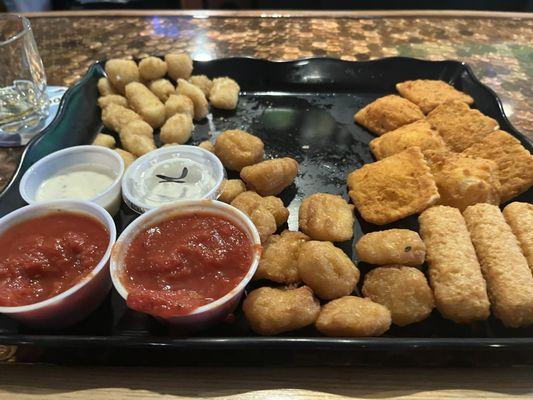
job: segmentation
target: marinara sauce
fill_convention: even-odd
[[[24,221],[10,228],[0,235],[0,306],[20,306],[36,303],[57,295],[74,286],[96,267],[104,255],[109,243],[109,234],[105,226],[93,217],[78,213],[61,211]]]
[[[201,306],[212,302],[222,297],[236,287],[248,272],[252,259],[252,244],[245,234],[236,224],[220,216],[207,213],[195,213],[176,216],[145,229],[134,238],[127,251],[125,259],[125,273],[122,280],[128,292],[127,304],[132,309],[165,318],[173,316],[186,314]]]

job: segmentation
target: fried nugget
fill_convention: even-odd
[[[194,105],[191,99],[184,95],[177,95],[171,94],[168,98],[165,103],[165,114],[167,119],[178,113],[189,114],[193,119],[194,115]]]
[[[139,71],[137,65],[134,60],[114,59],[110,59],[105,64],[105,71],[109,81],[117,92],[124,94],[126,85],[132,82],[139,82],[140,78]]]
[[[456,89],[452,86],[445,82],[440,80],[427,80],[421,79],[417,80],[407,81],[396,84],[396,88],[402,97],[403,97],[418,105],[425,114],[428,113],[441,104],[447,101],[456,100],[472,105],[474,101],[473,101],[472,97]]]
[[[298,162],[291,158],[286,157],[263,161],[256,164],[243,167],[240,173],[241,179],[246,183],[247,187],[263,196],[276,195],[280,193],[287,187],[292,184],[298,172]]]
[[[434,204],[440,199],[434,179],[419,148],[411,147],[399,153],[376,162],[365,165],[361,168],[351,173],[348,177],[349,194],[355,206],[366,221],[380,225],[390,223],[419,212]]]
[[[379,160],[400,152],[410,147],[417,146],[424,152],[430,149],[446,149],[446,145],[436,130],[432,128],[430,124],[425,120],[419,120],[384,134],[370,141],[369,146],[376,159]]]
[[[480,158],[468,157],[459,153],[436,151],[431,150],[424,153],[426,159],[435,179],[440,196],[439,204],[446,205],[458,208],[462,211],[468,206],[478,203],[500,204],[500,184],[497,174],[497,165],[492,161]]]
[[[252,329],[257,333],[261,335],[276,335],[280,333],[299,329],[314,323],[320,311],[320,305],[310,288],[304,286],[297,289],[284,290],[267,287],[263,287],[252,291],[244,301],[242,306],[244,314]]]
[[[468,207],[463,214],[485,277],[494,315],[508,327],[521,327],[533,324],[533,276],[517,240],[498,207],[493,205],[481,203]]]
[[[178,53],[176,54],[172,53],[165,55],[164,59],[167,65],[168,75],[177,82],[179,78],[180,79],[188,79],[191,75],[193,68],[193,62],[189,55],[184,53]]]
[[[178,113],[166,120],[160,131],[160,138],[163,143],[172,143],[183,144],[187,142],[191,137],[194,127],[192,119],[190,115],[182,113]]]
[[[99,133],[96,137],[92,143],[92,145],[94,145],[108,148],[112,149],[116,146],[116,142],[114,137],[110,135],[106,134]]]
[[[137,159],[134,155],[129,152],[122,149],[114,149],[124,161],[124,170],[125,170]]]
[[[190,83],[183,79],[178,79],[178,85],[176,91],[177,95],[178,94],[184,95],[190,98],[193,103],[194,107],[194,119],[199,121],[205,118],[209,112],[209,105],[205,96],[203,92],[196,86]]]
[[[498,129],[499,126],[496,120],[484,115],[477,110],[471,108],[464,102],[455,100],[446,102],[438,106],[428,114],[427,119],[430,124],[437,130],[449,148],[455,152],[461,152],[475,143],[480,141],[492,132]]]
[[[528,150],[524,148],[518,139],[503,131],[496,131],[487,136],[482,140],[464,151],[463,154],[469,157],[478,157],[494,161],[497,166],[497,176],[501,185],[500,192],[501,201],[505,202],[526,191],[533,185],[533,157]]]
[[[150,56],[145,58],[144,58],[139,62],[138,67],[139,73],[141,78],[146,81],[150,81],[154,80],[159,79],[165,76],[167,72],[167,65],[164,61],[157,57]]]
[[[426,247],[429,277],[434,294],[437,308],[444,317],[458,323],[468,323],[487,319],[490,313],[490,306],[487,294],[485,281],[482,275],[480,266],[464,220],[459,210],[455,208],[444,206],[436,206],[426,210],[419,216],[420,232]]]
[[[231,205],[239,209],[249,216],[252,214],[254,210],[260,207],[265,209],[274,216],[278,228],[287,221],[289,213],[288,209],[284,207],[283,202],[279,198],[272,196],[263,197],[252,191],[247,191],[238,195],[237,195],[231,203]]]
[[[175,94],[175,88],[173,84],[169,80],[165,79],[158,79],[149,83],[148,86],[149,90],[157,96],[161,102],[165,103],[171,95]],[[192,107],[192,101],[191,104]]]
[[[205,140],[198,144],[198,147],[200,147],[212,153],[215,153],[215,148],[213,144],[208,140]]]
[[[255,164],[263,160],[264,154],[264,145],[261,139],[242,130],[226,130],[216,138],[215,145],[215,153],[220,159],[223,165],[230,170],[238,171],[247,166]]]
[[[216,108],[227,110],[232,110],[236,108],[238,103],[240,88],[238,84],[233,79],[226,77],[216,78],[212,81],[212,86],[209,92],[209,99],[212,105]]]
[[[354,246],[359,260],[368,263],[378,265],[398,264],[409,266],[419,266],[424,263],[426,252],[426,247],[417,232],[406,229],[392,229],[388,230],[373,232],[363,235]]]
[[[102,122],[106,128],[111,129],[118,133],[124,125],[134,120],[142,120],[142,117],[134,111],[119,105],[111,103],[102,110],[102,114],[101,116]]]
[[[117,94],[117,92],[112,86],[110,82],[106,77],[103,77],[98,80],[97,85],[98,90],[99,94],[103,97],[104,96]]]
[[[387,308],[367,298],[363,298],[351,296],[347,296],[331,301],[323,306],[315,323],[316,329],[327,336],[342,337],[356,337],[379,336],[386,332],[390,328],[391,320],[391,313]]]
[[[299,210],[299,226],[300,230],[316,240],[339,242],[350,240],[353,236],[353,232],[354,216],[353,212],[354,206],[346,202],[341,196],[324,193],[316,193],[302,200]]]
[[[164,105],[155,94],[154,94],[143,84],[136,82],[132,82],[125,86],[125,95],[131,108],[135,111],[153,128],[159,128],[165,123],[165,109]]]
[[[393,323],[399,326],[404,326],[424,320],[430,315],[434,307],[434,299],[433,294],[423,273],[416,268],[398,265],[392,265],[388,266],[375,268],[366,274],[362,290],[363,295],[375,302],[384,305],[391,313]]]
[[[325,300],[330,300],[346,296],[353,292],[360,276],[360,272],[355,265],[345,253],[330,242],[310,241],[303,244],[301,248],[297,263],[298,274],[304,283],[309,286],[318,297]]]
[[[122,146],[125,150],[133,154],[134,156],[139,157],[151,151],[156,149],[153,134],[153,130],[149,124],[141,120],[133,120],[125,125],[120,131],[119,135]]]
[[[239,179],[230,179],[228,180],[224,180],[221,188],[221,192],[217,200],[230,204],[239,194],[246,192],[246,187],[243,181]]]
[[[263,206],[260,206],[252,211],[249,215],[250,219],[255,226],[258,232],[261,242],[261,243],[265,243],[271,235],[275,233],[277,229],[277,226],[275,218],[272,213]]]
[[[267,241],[262,253],[258,268],[253,279],[267,279],[278,283],[291,284],[301,281],[298,271],[298,257],[303,244],[311,239],[308,236],[300,232],[296,232],[285,230],[279,235],[272,235]]]
[[[190,83],[200,88],[206,97],[209,97],[209,93],[213,84],[213,82],[205,75],[192,75],[188,80]]]
[[[355,121],[377,135],[381,135],[387,132],[392,131],[400,127],[424,118],[424,115],[417,105],[397,95],[389,95],[384,97],[380,98],[369,104],[357,112],[354,116]]]
[[[126,98],[120,95],[112,94],[109,95],[98,97],[97,103],[100,108],[103,109],[109,105],[110,104],[114,104],[119,105],[123,107],[128,107],[128,103]]]
[[[528,261],[529,267],[533,272],[533,205],[531,204],[520,202],[514,202],[504,207],[503,214],[506,220],[518,240],[524,255]]]

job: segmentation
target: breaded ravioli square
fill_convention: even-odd
[[[407,81],[396,84],[396,88],[401,96],[418,105],[424,113],[428,113],[441,104],[447,101],[454,100],[460,101],[470,105],[474,102],[472,97],[456,89],[452,86],[445,82],[440,80],[429,80],[422,79],[418,80]]]
[[[500,130],[492,133],[482,140],[465,150],[463,154],[469,157],[478,157],[494,161],[497,165],[497,170],[496,174],[501,184],[500,191],[500,197],[502,202],[509,200],[518,195],[528,190],[533,184],[533,157],[520,141],[508,133]]]
[[[427,119],[430,124],[437,130],[451,150],[455,152],[461,152],[475,143],[480,141],[491,133],[499,128],[497,121],[483,114],[477,110],[470,108],[465,102],[454,100],[443,103],[428,114]]]
[[[410,147],[418,146],[423,152],[430,149],[439,150],[443,150],[447,148],[445,143],[436,130],[425,120],[419,120],[384,134],[370,141],[369,146],[376,159],[379,160],[400,152]]]
[[[385,133],[396,129],[402,126],[424,118],[424,115],[417,105],[397,95],[389,95],[384,97],[380,98],[369,104],[357,112],[354,116],[355,121],[377,135],[381,135]]]
[[[364,219],[371,223],[381,225],[393,222],[413,214],[419,213],[440,200],[435,181],[421,151],[418,147],[411,147],[399,153],[376,162],[367,164],[351,173],[348,177],[349,194],[354,204]]]

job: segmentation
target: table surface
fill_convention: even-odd
[[[502,100],[507,114],[516,128],[533,138],[532,52],[533,14],[478,13],[474,12],[317,12],[107,12],[65,13],[31,16],[31,22],[50,85],[73,85],[94,61],[111,57],[139,57],[176,51],[187,51],[197,60],[234,56],[247,56],[281,60],[315,56],[325,56],[351,60],[364,60],[399,55],[436,60],[459,59],[467,62],[482,81],[496,91]],[[84,398],[96,399],[165,398],[268,399],[302,398],[408,398],[425,399],[448,398],[533,398],[533,368],[486,369],[410,369],[310,368],[290,369],[268,368],[217,369],[213,368],[139,369],[59,367],[7,364],[0,366],[0,399],[61,399]],[[1,149],[0,154],[0,188],[7,182],[18,162],[21,149]]]

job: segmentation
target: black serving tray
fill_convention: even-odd
[[[183,336],[146,315],[129,310],[114,289],[100,308],[76,326],[59,331],[33,331],[5,317],[0,317],[0,344],[20,346],[18,361],[43,361],[57,363],[80,363],[150,365],[183,364],[336,364],[425,364],[438,365],[461,362],[471,364],[533,364],[533,328],[510,329],[491,317],[488,321],[467,325],[459,325],[443,319],[436,310],[426,321],[403,328],[393,326],[384,336],[376,338],[325,338],[310,328],[274,337],[258,337],[248,327],[240,309],[234,319],[193,336]],[[298,206],[304,197],[319,191],[340,194],[347,199],[346,178],[349,172],[374,160],[367,144],[374,136],[353,122],[353,113],[375,99],[395,92],[395,84],[405,80],[423,78],[444,80],[472,96],[478,109],[498,121],[502,129],[517,137],[531,152],[533,144],[510,124],[495,93],[478,80],[466,64],[454,61],[428,61],[397,57],[365,62],[350,62],[325,58],[306,59],[288,62],[276,62],[247,58],[231,58],[195,63],[194,73],[211,77],[230,76],[240,84],[242,91],[238,108],[234,111],[213,110],[213,119],[196,124],[192,142],[196,144],[226,129],[239,128],[252,132],[263,140],[267,157],[292,156],[300,162],[300,172],[294,184],[285,190],[281,197],[290,211],[288,227],[296,229]],[[103,62],[96,62],[79,82],[65,93],[57,117],[47,129],[27,146],[15,176],[0,196],[0,216],[25,205],[18,192],[18,184],[22,175],[29,166],[49,153],[66,147],[90,143],[102,127],[97,101],[96,81],[104,75]],[[357,215],[354,241],[364,232],[399,227],[418,229],[415,216],[390,225],[379,227],[367,224]],[[137,216],[123,204],[115,219],[119,233]],[[356,262],[352,241],[339,244]],[[532,201],[533,194],[531,190],[513,200]],[[369,268],[363,263],[358,263],[363,275]]]

